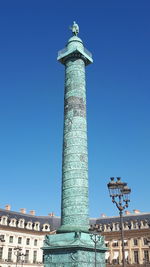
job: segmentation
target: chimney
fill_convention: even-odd
[[[130,215],[132,213],[130,211],[126,210],[125,213],[125,215]]]
[[[6,205],[5,206],[5,210],[10,211],[11,210],[11,206],[8,204]]]
[[[20,213],[25,214],[26,213],[26,209],[25,208],[21,208],[20,211]]]
[[[54,217],[54,213],[52,212],[48,214],[49,215],[47,216]]]
[[[35,215],[35,210],[32,210],[28,213],[31,215]]]
[[[136,209],[135,209],[132,211],[136,214],[140,214],[141,213],[140,210]]]

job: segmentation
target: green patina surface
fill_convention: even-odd
[[[94,244],[88,232],[89,227],[88,202],[88,161],[87,138],[86,104],[85,68],[85,66],[93,62],[91,54],[84,47],[81,39],[77,35],[79,31],[78,25],[74,22],[72,29],[74,36],[69,39],[67,47],[59,52],[58,57],[58,61],[65,65],[65,85],[64,108],[64,124],[63,147],[62,180],[61,218],[61,225],[57,231],[57,235],[50,235],[46,237],[43,248],[44,252],[44,263],[45,267],[79,267],[93,267],[95,263],[95,257]],[[105,249],[103,237],[101,237],[96,246],[97,266],[105,267]]]
[[[64,109],[64,127],[63,150],[62,182],[62,197],[61,220],[61,226],[58,230],[58,232],[66,232],[77,231],[88,232],[89,227],[88,204],[88,162],[87,139],[86,105],[86,97],[85,74],[85,65],[89,64],[92,59],[88,54],[86,58],[85,50],[81,39],[74,35],[68,42],[67,49],[63,50],[59,55],[58,60],[65,65],[65,86]]]
[[[44,250],[45,254],[44,257],[45,267],[53,266],[60,267],[72,267],[70,266],[79,267],[77,266],[86,267],[91,267],[95,266],[95,251],[93,247],[93,242],[91,239],[90,234],[87,233],[73,232],[69,233],[67,233],[55,235],[47,236],[46,237],[44,245]],[[106,249],[104,245],[104,241],[102,236],[97,244],[96,251],[96,260],[97,266],[101,267],[105,267],[105,253]]]

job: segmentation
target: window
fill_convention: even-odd
[[[128,229],[128,223],[126,221],[123,225],[124,229]]]
[[[113,226],[115,226],[115,231],[118,231],[118,224],[117,223]]]
[[[37,246],[37,239],[35,239],[34,242],[34,246]]]
[[[0,247],[0,261],[3,257],[3,247]]]
[[[29,250],[26,250],[25,253],[25,263],[28,263],[29,259]]]
[[[138,245],[138,240],[137,239],[133,239],[133,243],[135,247],[136,246]]]
[[[9,225],[13,227],[17,226],[16,225],[16,220],[15,219],[11,219],[11,220]]]
[[[30,245],[30,239],[28,237],[26,240],[26,245]]]
[[[147,220],[144,220],[143,222],[143,226],[146,227],[147,225]]]
[[[133,222],[133,228],[136,229],[137,227],[137,223],[135,222]]]
[[[35,223],[34,230],[40,231],[39,230],[39,223],[37,223],[39,222]]]
[[[24,228],[24,221],[25,220],[21,219],[19,221],[18,227],[23,228]]]
[[[149,251],[148,250],[144,250],[144,259],[145,263],[149,263]]]
[[[50,227],[49,224],[44,224],[43,227],[43,229],[41,230],[46,231],[50,231]]]
[[[9,248],[8,251],[8,261],[12,261],[12,248]]]
[[[22,237],[18,237],[18,244],[21,244],[22,242]]]
[[[129,264],[129,252],[127,251],[125,251],[125,262]]]
[[[7,217],[2,217],[1,222],[1,224],[6,225],[7,225]]]
[[[119,264],[119,251],[114,251],[113,260],[112,260],[114,265],[117,264]]]
[[[33,263],[36,263],[37,261],[37,251],[34,251],[33,254]]]
[[[106,226],[107,231],[108,230],[110,230],[110,225],[108,223]]]
[[[126,240],[124,240],[124,246],[128,246],[128,241]]]
[[[4,235],[0,235],[0,240],[1,242],[5,242],[5,236]]]
[[[9,239],[9,243],[13,243],[13,236],[10,236]]]
[[[32,229],[32,223],[30,222],[28,222],[26,228],[28,229]]]
[[[113,241],[113,247],[118,247],[118,241]]]
[[[148,245],[148,241],[147,238],[143,238],[143,241],[144,245]]]
[[[107,250],[105,254],[105,263],[109,263],[110,261],[110,254]]]
[[[138,263],[137,264],[139,263],[139,258],[138,251],[134,251],[134,263]]]
[[[118,265],[119,263],[119,258],[115,259],[113,259],[113,263],[114,265]]]
[[[108,247],[109,246],[109,242],[107,241],[105,241],[105,246]]]

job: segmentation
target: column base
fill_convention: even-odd
[[[53,235],[47,235],[44,242],[44,247],[42,248],[44,252],[44,267],[91,267],[95,266],[105,267],[105,253],[107,250],[104,243],[104,238],[101,236],[99,241],[97,242],[96,247],[96,266],[95,264],[95,253],[94,242],[93,242],[89,233],[76,232],[72,232],[70,233],[65,233]]]
[[[63,233],[78,232],[89,233],[89,225],[85,226],[78,225],[80,226],[72,225],[62,225],[57,229],[57,233]]]

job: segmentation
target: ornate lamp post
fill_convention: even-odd
[[[21,259],[22,267],[23,267],[24,259],[26,255],[25,253],[21,253]]]
[[[120,177],[117,177],[117,178],[116,182],[113,176],[112,178],[110,178],[111,181],[107,184],[109,191],[110,197],[112,198],[112,202],[115,203],[117,208],[118,208],[120,217],[120,228],[121,232],[122,248],[122,266],[125,267],[125,256],[124,243],[124,239],[123,222],[123,210],[128,207],[129,197],[129,193],[130,195],[131,190],[132,189],[128,188],[127,183],[123,182],[122,182]]]
[[[94,243],[94,247],[95,257],[95,265],[94,263],[95,267],[96,267],[97,260],[96,259],[96,246],[98,242],[99,242],[101,237],[97,234],[95,233],[91,234],[90,235],[91,239]]]
[[[23,254],[21,253],[22,249],[22,248],[18,246],[14,248],[16,257],[16,267],[17,267],[17,263],[19,262],[19,257]]]

